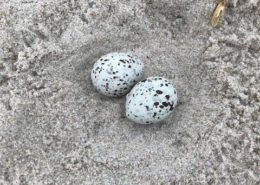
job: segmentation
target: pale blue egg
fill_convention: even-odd
[[[141,80],[144,70],[144,66],[142,62],[136,57],[129,54],[121,53],[111,53],[101,57],[96,63],[95,63],[91,73],[92,82],[97,91],[104,95],[114,97],[122,96],[129,92],[134,85]]]
[[[161,121],[165,119],[173,112],[174,108],[177,104],[177,92],[173,85],[167,79],[160,77],[151,77],[136,84],[131,91],[127,94],[126,101],[126,116],[131,120],[137,123],[143,124],[147,124],[156,123]]]

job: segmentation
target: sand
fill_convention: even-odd
[[[215,1],[181,0],[139,0],[135,1],[123,0],[0,0],[0,184],[56,184],[60,185],[71,184],[143,184],[235,184],[255,185],[260,183],[260,20],[260,0],[241,1],[234,0],[229,5],[216,28],[211,27],[209,16],[215,5]],[[158,124],[148,125],[138,125],[126,119],[124,111],[125,98],[110,98],[102,96],[96,92],[91,83],[90,72],[95,61],[101,56],[110,52],[126,52],[138,56],[145,64],[145,77],[154,76],[162,76],[167,78],[176,86],[179,97],[179,104],[168,119]]]

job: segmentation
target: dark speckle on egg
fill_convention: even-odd
[[[168,105],[168,103],[166,102],[162,102],[163,106],[167,107]]]

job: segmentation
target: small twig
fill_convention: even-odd
[[[230,0],[218,0],[218,1],[212,13],[211,14],[211,25],[214,27],[216,27],[219,21],[221,13],[222,13],[227,6],[229,1]]]

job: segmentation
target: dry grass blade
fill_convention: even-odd
[[[222,0],[218,2],[215,7],[212,13],[211,14],[211,25],[214,27],[216,27],[218,23],[222,12],[223,12],[227,5],[228,4],[228,0]]]

